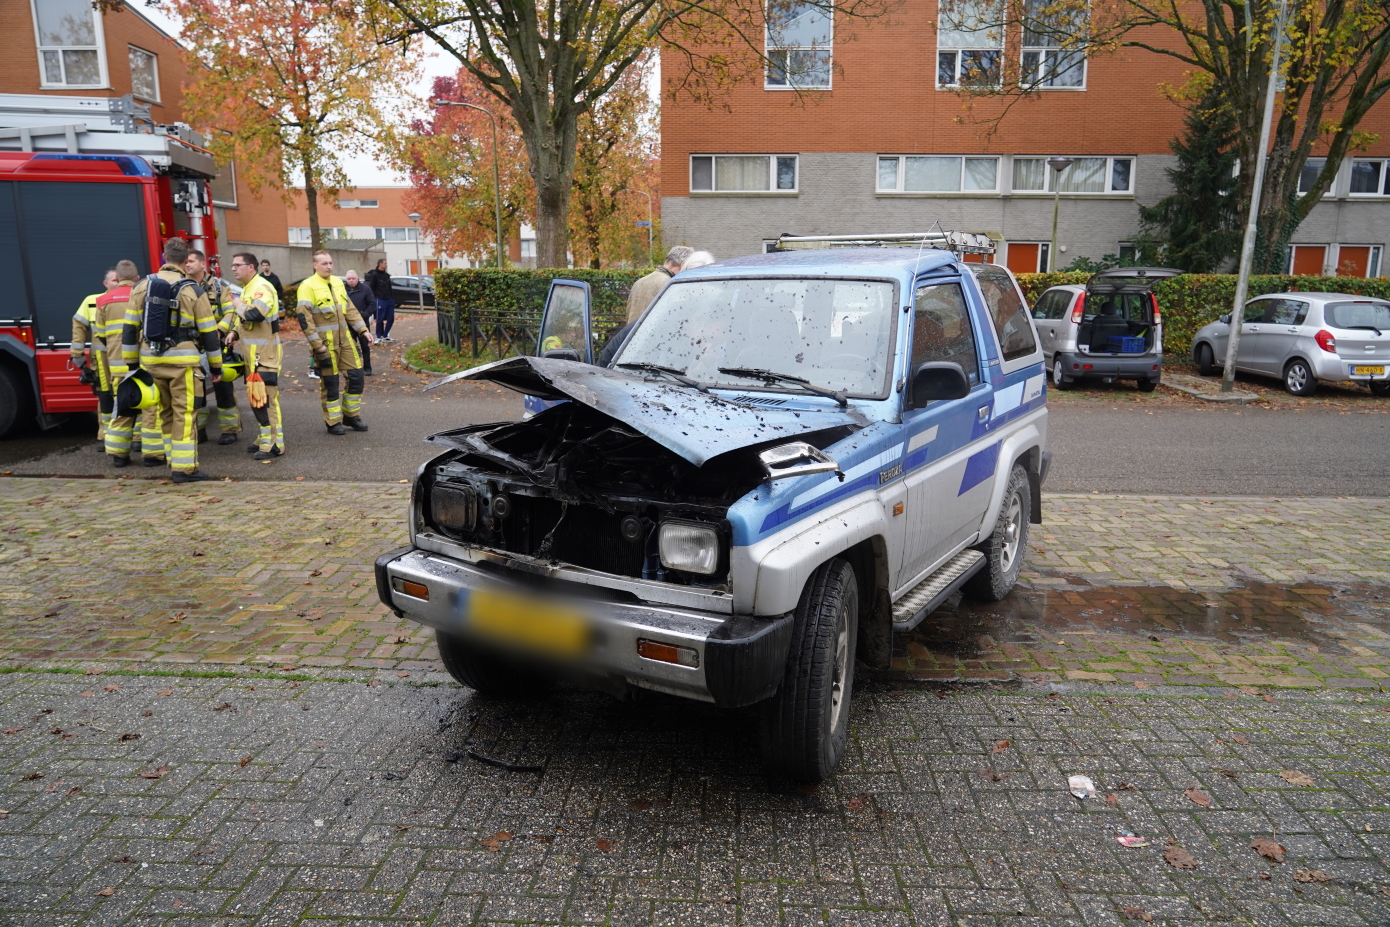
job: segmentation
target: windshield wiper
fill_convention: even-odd
[[[699,382],[685,375],[685,371],[677,369],[644,362],[638,363],[621,363],[614,365],[620,368],[646,371],[666,374],[684,385],[696,388],[702,392],[708,393],[708,388]]]
[[[813,384],[801,377],[778,373],[762,368],[730,367],[719,367],[718,372],[735,376],[760,379],[768,383],[784,382],[792,384],[811,393],[834,399],[841,407],[847,407],[847,390],[834,390]]]
[[[1382,335],[1381,329],[1368,325],[1352,325],[1348,326],[1340,326],[1341,328],[1351,330],[1370,330],[1375,332],[1378,337]]]

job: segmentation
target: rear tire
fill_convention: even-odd
[[[1199,373],[1201,376],[1212,376],[1214,372],[1214,355],[1211,346],[1205,343],[1198,346],[1196,361]]]
[[[1010,474],[1002,505],[993,530],[987,540],[974,548],[985,555],[985,565],[962,586],[962,591],[972,598],[984,601],[999,601],[1006,597],[1016,583],[1026,552],[1029,514],[1031,510],[1031,488],[1026,471],[1021,465],[1015,463]]]
[[[1058,360],[1054,362],[1052,374],[1052,384],[1056,389],[1063,390],[1073,389],[1075,381],[1065,376],[1062,362]]]
[[[33,421],[35,413],[33,404],[34,400],[27,377],[22,377],[20,371],[11,363],[0,362],[0,438],[9,437],[19,432],[27,424]]]
[[[547,680],[537,674],[517,666],[495,654],[478,648],[470,641],[436,629],[436,640],[442,663],[452,678],[461,685],[487,695],[508,698],[513,698],[536,694],[548,688]]]
[[[813,783],[830,777],[847,746],[855,661],[859,596],[854,571],[846,561],[837,558],[817,568],[806,585],[796,611],[784,678],[776,695],[760,704],[760,743],[763,762],[772,775]]]
[[[1296,358],[1286,365],[1284,372],[1284,382],[1286,390],[1293,396],[1306,397],[1315,394],[1318,388],[1318,382],[1308,363],[1302,359]]]
[[[1160,381],[1158,378],[1150,379],[1144,378],[1137,381],[1137,386],[1139,391],[1147,393],[1153,392],[1156,388]]]
[[[1372,395],[1380,397],[1390,397],[1390,381],[1372,381],[1369,385]]]

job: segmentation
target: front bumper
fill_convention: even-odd
[[[1160,379],[1162,367],[1162,355],[1154,354],[1129,355],[1089,354],[1065,352],[1058,352],[1053,360],[1062,362],[1064,375],[1077,379],[1095,377],[1109,377],[1123,379]]]
[[[772,618],[724,615],[693,609],[585,596],[569,598],[566,605],[583,613],[592,627],[592,643],[583,657],[561,666],[554,658],[534,657],[538,663],[550,664],[558,672],[618,679],[632,685],[732,707],[752,704],[774,695],[784,674],[794,618],[790,614]],[[378,598],[397,615],[450,634],[469,635],[465,604],[475,590],[529,593],[535,589],[504,574],[419,548],[405,547],[385,553],[374,561]],[[639,639],[691,649],[697,654],[694,667],[642,657],[637,648]],[[398,588],[408,581],[428,588],[428,600],[406,594]]]

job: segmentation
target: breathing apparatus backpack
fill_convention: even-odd
[[[189,277],[172,283],[156,273],[146,277],[146,290],[142,310],[142,339],[159,354],[182,341],[197,339],[196,327],[180,326],[179,297],[184,288],[193,287],[199,294],[198,284]]]

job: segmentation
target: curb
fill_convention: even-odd
[[[1185,384],[1170,376],[1164,378],[1163,385],[1203,400],[1211,402],[1245,404],[1256,401],[1261,397],[1256,394],[1241,390],[1234,390],[1230,393],[1211,392],[1211,385],[1204,381],[1197,381],[1197,385]],[[1196,378],[1182,377],[1183,381]]]

